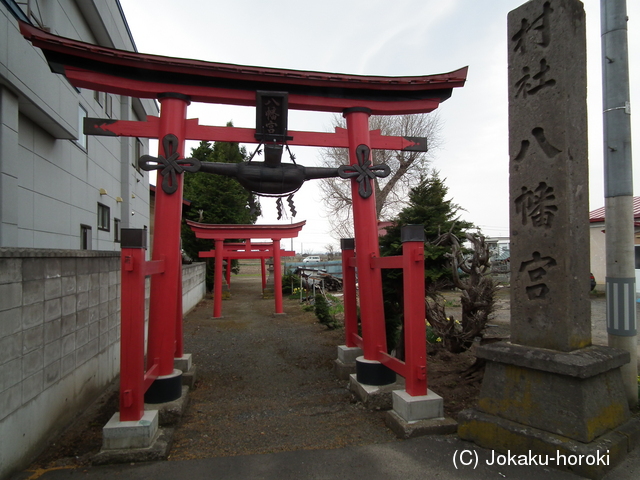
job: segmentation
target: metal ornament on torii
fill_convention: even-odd
[[[359,292],[367,292],[360,306],[363,355],[366,360],[379,361],[386,347],[382,291],[375,198],[372,186],[373,178],[384,174],[384,167],[371,165],[371,149],[427,151],[426,139],[396,136],[382,136],[379,130],[370,131],[368,121],[370,115],[395,115],[431,112],[450,96],[453,88],[462,87],[466,81],[467,68],[444,74],[406,77],[361,76],[232,65],[135,53],[101,47],[53,35],[20,22],[22,35],[42,50],[53,72],[62,74],[76,87],[140,98],[156,98],[161,104],[160,118],[150,116],[144,121],[126,121],[106,119],[85,119],[86,134],[159,138],[160,151],[157,158],[146,158],[144,166],[158,169],[163,187],[156,191],[155,229],[152,261],[162,265],[162,272],[152,277],[147,359],[153,359],[153,371],[145,373],[145,386],[154,380],[155,391],[163,391],[162,382],[174,374],[174,358],[183,356],[182,334],[180,233],[183,172],[199,170],[235,176],[251,188],[256,175],[266,175],[266,193],[291,194],[308,179],[335,176],[351,179],[356,254],[350,265],[358,271]],[[285,92],[288,109],[343,113],[347,126],[330,133],[289,131],[284,123],[274,138],[263,128],[220,127],[199,125],[197,119],[187,119],[186,111],[190,101],[208,103],[266,107],[257,103],[264,93],[265,102]],[[265,162],[252,162],[223,168],[234,170],[223,172],[208,164],[203,168],[196,160],[184,159],[184,140],[199,140],[265,144]],[[279,159],[283,146],[348,147],[350,165],[333,170],[281,163]],[[419,377],[413,396],[426,392],[426,348],[424,342],[417,355],[421,363],[405,373]],[[139,406],[125,409],[121,392],[121,420],[139,420]],[[419,317],[424,308],[423,298],[413,298]]]

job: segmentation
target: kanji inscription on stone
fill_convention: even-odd
[[[510,199],[512,342],[529,346],[568,351],[590,344],[589,259],[588,187],[585,18],[582,3],[577,0],[531,0],[510,13],[508,18]]]

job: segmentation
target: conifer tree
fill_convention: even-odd
[[[190,208],[185,212],[184,217],[190,220],[212,224],[254,224],[260,215],[260,208],[255,196],[246,191],[235,178],[199,172],[184,175],[184,188],[183,199],[190,201]],[[246,151],[236,143],[222,142],[216,142],[212,145],[208,142],[202,141],[197,148],[192,149],[191,156],[201,161],[214,162],[238,163],[247,159]],[[182,249],[193,259],[198,259],[199,251],[207,251],[213,248],[212,240],[195,239],[195,233],[184,223],[182,229]],[[207,264],[207,287],[212,289],[213,275],[213,260]],[[237,265],[233,270],[237,272]],[[251,208],[252,203],[256,208]]]
[[[380,238],[380,249],[382,257],[402,254],[401,228],[406,225],[422,225],[425,233],[424,255],[425,259],[425,280],[427,290],[445,287],[452,284],[451,270],[446,254],[450,252],[450,246],[433,244],[442,233],[451,232],[459,238],[464,238],[465,231],[473,227],[472,223],[461,220],[459,214],[462,208],[447,197],[448,189],[437,173],[433,172],[429,176],[421,177],[419,184],[412,188],[409,193],[408,206],[401,210],[391,227],[387,227],[387,234]],[[383,291],[388,345],[391,350],[399,343],[399,327],[402,321],[403,302],[402,271],[395,269],[384,269],[383,274]]]

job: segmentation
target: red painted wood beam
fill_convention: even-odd
[[[295,238],[307,222],[304,221],[292,224],[272,225],[244,225],[222,224],[205,224],[192,221],[186,220],[187,225],[193,230],[197,238],[210,239],[234,239]]]
[[[123,136],[149,138],[158,138],[159,118],[154,116],[148,116],[146,121],[135,121],[88,118],[84,120],[84,134],[110,136]],[[187,119],[186,124],[186,140],[210,140],[254,144],[259,142],[255,139],[255,129],[249,128],[199,125],[199,119]],[[289,131],[287,135],[294,137],[286,143],[291,146],[308,146],[349,148],[347,129],[336,127],[334,132],[323,132]],[[370,134],[371,148],[382,150],[403,150],[420,145],[407,138],[399,136],[383,136],[380,130],[371,130]],[[427,150],[424,145],[421,150]]]
[[[410,113],[423,113],[431,111],[450,96],[453,88],[463,86],[466,80],[467,67],[445,74],[399,77],[351,75],[225,64],[137,53],[103,47],[54,35],[20,21],[21,34],[36,47],[41,48],[53,72],[65,75],[74,86],[141,98],[156,98],[160,93],[174,92],[190,96],[192,101],[199,102],[254,106],[256,90],[285,91],[289,93],[289,109],[337,112],[354,107],[368,107],[372,114],[388,115]]]
[[[273,257],[272,251],[250,252],[231,252],[223,250],[223,258],[238,259],[265,259]],[[209,251],[202,251],[198,254],[200,258],[216,258],[216,250]],[[280,255],[284,257],[291,257],[296,255],[296,253],[292,251],[280,250]]]

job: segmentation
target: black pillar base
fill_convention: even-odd
[[[144,395],[144,402],[150,404],[155,404],[164,403],[176,400],[180,398],[182,394],[182,371],[174,369],[173,373],[171,375],[159,376],[151,385]]]
[[[392,384],[396,382],[396,373],[378,361],[367,360],[363,356],[356,358],[356,379],[360,384],[378,386]]]

